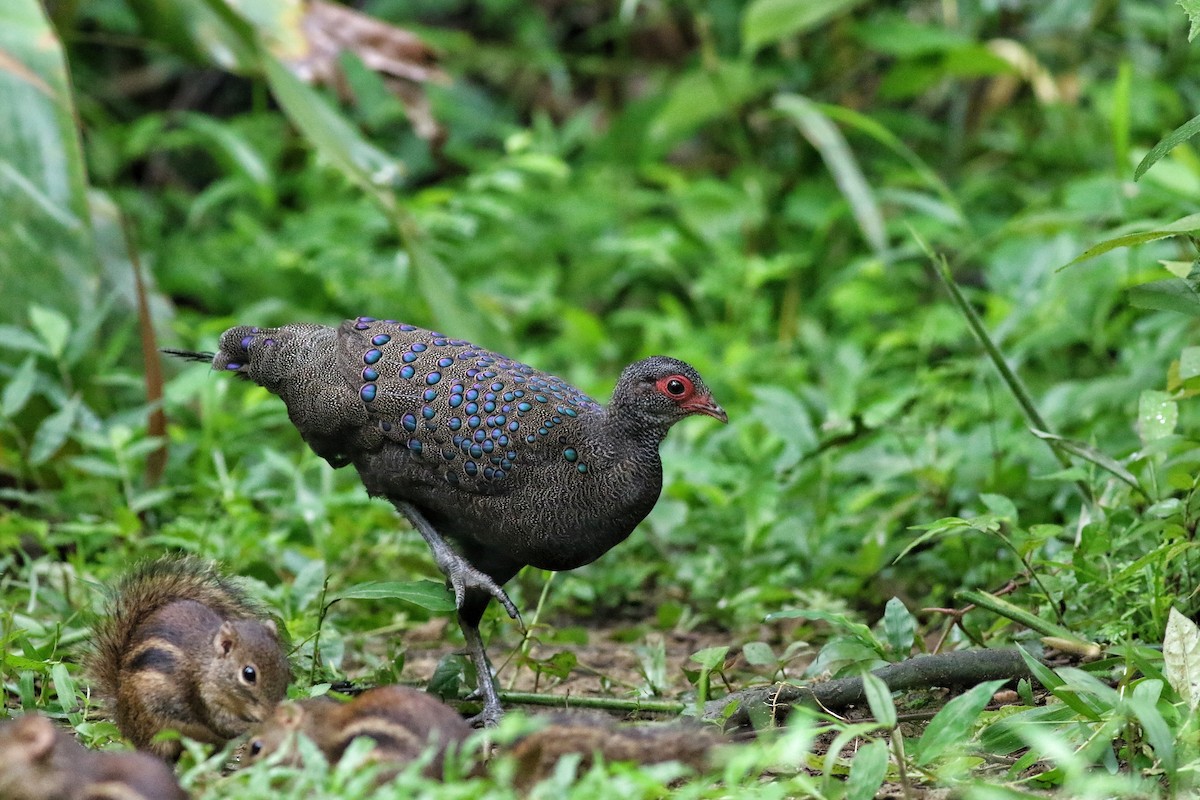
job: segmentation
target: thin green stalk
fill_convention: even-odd
[[[606,697],[552,695],[536,693],[508,691],[500,693],[500,699],[506,703],[522,705],[597,709],[630,713],[641,712],[680,714],[686,709],[685,704],[680,702],[612,698]]]
[[[1031,427],[1041,431],[1052,432],[1036,407],[1028,391],[1019,377],[1009,366],[975,310],[960,291],[952,276],[944,256],[930,254],[934,273],[948,292],[955,305],[961,313],[1025,415]],[[1052,441],[1044,440],[1065,470],[1073,466],[1071,460]],[[1086,502],[1092,503],[1094,498],[1090,488],[1080,479],[1073,483]]]
[[[1055,637],[1077,645],[1081,648],[1097,648],[1098,646],[1082,639],[1068,628],[1043,619],[997,596],[977,590],[962,590],[955,593],[955,597],[1019,623],[1046,636]]]

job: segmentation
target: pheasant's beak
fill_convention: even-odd
[[[689,412],[703,414],[714,418],[723,423],[728,423],[728,417],[726,411],[718,404],[713,399],[710,395],[697,398],[683,407]]]

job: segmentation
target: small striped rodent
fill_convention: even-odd
[[[57,727],[49,718],[35,714],[29,714],[7,721],[0,721],[0,796],[6,800],[187,800],[187,795],[179,786],[170,768],[161,760],[144,753],[92,751],[82,746],[73,736]]]
[[[515,786],[523,792],[554,773],[559,759],[571,754],[581,755],[576,773],[581,775],[589,769],[598,755],[608,762],[624,761],[649,764],[676,760],[698,771],[703,771],[708,765],[713,750],[722,740],[710,726],[680,722],[661,724],[618,724],[610,717],[559,713],[547,715],[548,725],[520,738],[505,750],[516,760]]]
[[[294,734],[302,733],[312,740],[332,764],[337,762],[354,739],[360,736],[369,737],[375,741],[374,760],[393,764],[398,768],[412,762],[432,747],[436,748],[435,756],[425,769],[426,776],[440,779],[444,773],[444,756],[448,747],[460,745],[473,730],[454,710],[426,692],[407,687],[391,685],[370,689],[345,704],[325,696],[281,703],[271,717],[261,722],[251,733],[246,751],[248,761],[260,760],[283,748],[288,748],[285,758],[289,763],[299,764],[300,759],[294,747]]]
[[[292,673],[275,622],[235,584],[218,573],[211,564],[190,556],[168,556],[142,564],[120,582],[103,619],[93,629],[94,648],[86,659],[96,693],[105,701],[119,730],[136,746],[168,759],[176,759],[183,748],[178,740],[154,741],[156,734],[172,729],[193,739],[219,745],[245,732],[253,723],[268,716],[284,695]]]

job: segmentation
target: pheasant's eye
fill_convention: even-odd
[[[241,674],[243,680],[247,683],[252,685],[256,683],[257,677],[257,672],[254,666],[248,665],[243,667]]]
[[[656,385],[659,390],[673,399],[678,400],[685,399],[693,393],[694,389],[692,382],[685,376],[676,374],[659,380]]]

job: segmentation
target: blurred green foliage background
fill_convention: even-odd
[[[1031,638],[1000,615],[969,613],[958,628],[923,608],[954,606],[958,590],[1011,588],[1010,600],[1095,642],[1158,642],[1171,604],[1194,616],[1197,434],[1195,316],[1131,301],[1130,289],[1159,279],[1186,295],[1193,249],[1187,236],[1162,237],[1062,268],[1090,247],[1121,234],[1158,230],[1200,210],[1200,158],[1184,142],[1134,181],[1134,167],[1154,144],[1198,111],[1200,75],[1183,8],[1150,0],[943,0],[936,2],[373,0],[355,4],[363,14],[409,31],[432,50],[442,74],[400,83],[370,66],[370,48],[337,55],[338,87],[310,87],[289,68],[305,34],[301,3],[219,0],[18,2],[0,9],[0,408],[0,561],[13,602],[28,605],[33,568],[16,556],[18,545],[65,558],[83,579],[107,578],[128,559],[168,547],[195,550],[258,578],[310,649],[322,584],[435,575],[423,546],[347,472],[335,473],[303,446],[277,399],[196,368],[167,363],[161,380],[146,365],[157,345],[210,350],[226,326],[386,316],[441,328],[555,373],[604,398],[624,363],[660,351],[694,363],[730,414],[731,425],[681,424],[664,446],[667,490],[649,521],[612,555],[553,583],[547,615],[725,630],[732,645],[783,635],[759,623],[781,608],[825,609],[873,624],[897,596],[931,636],[967,643]],[[423,610],[340,605],[320,663],[330,676],[396,670],[396,653],[347,656],[359,632],[427,617]],[[934,274],[939,253],[1009,366],[1021,377],[1050,431],[1074,442],[1066,469],[1031,424]],[[88,603],[67,594],[58,609],[8,614],[7,648],[66,659]],[[513,583],[520,603],[533,606],[547,576],[527,573]],[[843,650],[818,662],[824,667],[878,660]],[[813,624],[788,633],[826,643],[831,632]],[[157,387],[168,424],[158,432],[150,420]],[[421,48],[408,64],[435,69]]]

